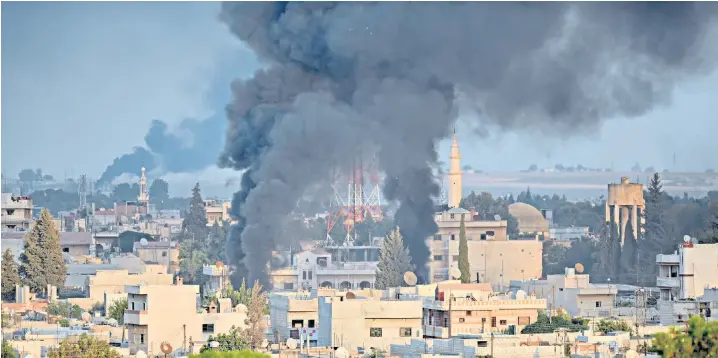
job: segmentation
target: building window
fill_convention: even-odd
[[[167,257],[167,252],[165,251],[162,252],[162,257]]]
[[[370,337],[382,337],[382,328],[370,328]]]
[[[451,234],[451,240],[454,241],[455,241],[455,234]]]
[[[307,271],[302,271],[302,279],[305,280],[307,279]]]
[[[144,344],[145,343],[145,339],[144,334],[140,334],[139,337],[140,335],[140,344]]]
[[[459,323],[464,323],[465,322],[465,318],[461,317],[459,319]]]
[[[434,240],[436,241],[440,241],[442,239],[440,234],[436,234],[435,236],[434,234]]]
[[[441,255],[434,255],[433,259],[435,260],[433,261],[439,261],[443,260],[443,256]]]
[[[471,316],[472,315],[472,311],[466,311],[466,316]]]
[[[202,332],[205,333],[214,333],[214,324],[203,324],[202,327]]]
[[[68,247],[64,248],[62,248],[62,252],[68,253],[70,252]]]
[[[495,236],[495,232],[493,231],[487,231],[486,234],[488,236]]]
[[[457,255],[453,255],[452,259],[454,262],[459,261],[459,256]]]
[[[559,288],[559,292],[563,292],[563,288]]]
[[[507,324],[507,320],[500,320],[499,323],[501,325],[505,325]]]
[[[496,327],[496,317],[491,317],[491,325],[492,327]]]
[[[286,282],[283,284],[283,288],[286,290],[290,290],[294,289],[294,286],[292,282]]]
[[[453,214],[450,214],[450,219],[455,219],[455,214],[451,213]]]
[[[307,275],[309,280],[311,280],[313,275],[313,272],[312,271],[308,271],[308,275]]]
[[[314,328],[315,326],[315,320],[311,319],[309,320],[308,321],[308,328]]]
[[[412,331],[412,329],[410,328],[400,328],[400,337],[411,337]]]
[[[303,325],[304,321],[302,320],[292,320],[291,323],[291,327],[296,328],[303,328]]]
[[[529,316],[526,316],[522,317],[518,317],[518,324],[521,325],[529,325],[530,323],[530,318]]]
[[[488,236],[484,233],[485,234],[481,234],[480,239],[480,240],[484,240],[485,241],[487,237]]]
[[[595,308],[600,308],[602,306],[602,302],[600,301],[596,301],[595,306],[597,307]]]
[[[134,311],[135,309],[135,302],[131,302],[131,310]]]

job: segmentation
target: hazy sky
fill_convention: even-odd
[[[257,60],[217,20],[218,3],[91,3],[15,3],[2,3],[2,172],[14,178],[21,168],[39,168],[56,176],[87,174],[97,178],[112,159],[144,143],[143,139],[153,118],[175,124],[185,118],[204,118],[215,111],[221,111],[226,91],[232,78],[247,76],[257,67]],[[512,134],[492,134],[488,139],[471,135],[465,118],[458,126],[464,163],[488,171],[523,169],[534,163],[544,167],[558,163],[602,167],[628,168],[634,163],[671,169],[675,151],[679,170],[718,169],[718,141],[712,139],[718,131],[718,112],[715,108],[718,97],[718,74],[680,85],[672,103],[641,118],[611,120],[600,131],[569,138],[544,133]],[[447,157],[447,143],[442,143],[442,157]]]

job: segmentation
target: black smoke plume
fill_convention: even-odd
[[[132,153],[125,154],[114,159],[111,165],[109,165],[98,180],[98,184],[110,183],[114,179],[125,173],[133,174],[138,176],[141,175],[141,169],[143,166],[149,170],[153,170],[155,167],[155,156],[143,147],[135,147]]]
[[[250,278],[267,283],[267,265],[274,247],[282,242],[277,224],[289,213],[308,186],[327,181],[332,170],[352,161],[356,153],[366,148],[377,151],[379,165],[388,178],[384,195],[401,203],[396,216],[420,275],[425,275],[428,253],[423,240],[436,232],[431,199],[439,190],[430,168],[437,162],[436,143],[447,136],[456,118],[460,104],[476,108],[478,124],[506,130],[540,130],[561,135],[598,128],[602,120],[620,116],[637,116],[669,101],[675,83],[713,68],[698,51],[717,5],[709,3],[570,3],[394,2],[292,3],[233,2],[222,5],[221,18],[239,39],[249,45],[268,66],[249,79],[232,83],[233,100],[228,107],[229,126],[221,165],[245,171],[241,191],[234,196],[233,209],[242,222],[231,234],[229,247],[240,243]]]

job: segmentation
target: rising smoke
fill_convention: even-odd
[[[227,242],[234,263],[244,262],[250,277],[267,285],[267,265],[273,248],[283,240],[277,223],[289,213],[308,186],[329,180],[331,171],[350,162],[359,147],[376,150],[380,167],[386,175],[385,196],[401,203],[395,217],[410,249],[419,276],[426,278],[427,249],[423,240],[435,233],[432,198],[440,190],[430,169],[437,161],[436,143],[447,135],[457,116],[459,99],[477,109],[477,120],[481,126],[495,126],[505,130],[549,130],[562,134],[598,128],[603,119],[619,116],[637,116],[669,101],[676,82],[712,69],[700,56],[701,41],[716,11],[716,4],[680,3],[387,3],[223,3],[221,18],[233,32],[271,66],[248,79],[232,83],[233,100],[228,107],[229,125],[221,165],[245,171],[241,189],[232,200],[233,214],[240,219]]]

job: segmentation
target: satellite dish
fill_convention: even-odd
[[[215,341],[210,341],[209,344],[210,348],[218,348],[219,346],[219,342]]]
[[[405,283],[409,286],[413,286],[417,284],[417,279],[416,275],[412,272],[410,271],[408,271],[404,273],[403,278]]]
[[[140,245],[144,247],[148,245],[148,242],[146,238],[142,238],[140,241]]]
[[[296,340],[292,338],[288,338],[286,342],[287,347],[290,349],[296,349],[297,347],[297,342]]]
[[[527,293],[526,292],[522,290],[518,290],[515,295],[515,297],[517,300],[526,299],[527,295]]]
[[[135,356],[138,358],[147,358],[147,355],[144,351],[140,350],[136,352]]]
[[[333,355],[337,358],[347,358],[349,357],[349,353],[347,349],[343,347],[339,347],[335,352],[335,355]]]
[[[692,238],[688,235],[684,235],[683,239],[684,243],[688,244],[689,242],[690,244],[691,239]]]
[[[500,215],[496,214],[498,215],[494,215],[495,222],[496,221],[500,221],[501,219]]]
[[[261,347],[266,348],[270,345],[269,341],[266,339],[264,339],[261,344]],[[218,342],[217,344],[219,345]]]
[[[165,354],[169,354],[173,351],[172,347],[169,343],[165,341],[166,342],[162,342],[160,346],[160,350]]]
[[[352,292],[347,292],[346,297],[346,299],[356,299],[356,294]]]
[[[461,271],[456,267],[452,267],[450,271],[451,277],[454,279],[459,279],[461,276]]]
[[[584,271],[584,266],[580,263],[576,263],[574,267],[575,271],[578,273],[583,273]]]
[[[87,312],[83,312],[81,316],[82,321],[86,322],[90,322],[92,319],[91,315]]]

